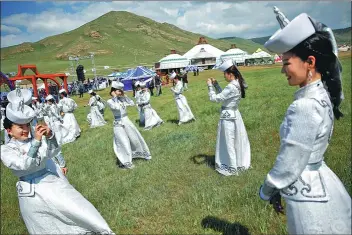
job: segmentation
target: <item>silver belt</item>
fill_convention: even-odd
[[[321,162],[314,163],[310,163],[306,166],[306,170],[307,169],[311,171],[316,171],[322,166],[323,162],[324,161],[319,161]]]
[[[114,116],[115,120],[116,121],[117,121],[122,118],[127,116],[127,114],[124,114],[120,116]]]
[[[227,107],[221,106],[221,110],[237,110],[237,107],[235,106],[231,107]]]
[[[18,178],[22,181],[26,181],[34,179],[43,175],[50,172],[50,171],[47,170],[49,169],[44,168],[40,170],[31,174],[30,174],[23,176],[22,176]]]
[[[138,106],[142,107],[150,104],[149,102],[145,104],[141,104]]]

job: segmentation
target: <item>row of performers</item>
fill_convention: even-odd
[[[135,101],[139,115],[139,121],[140,125],[144,127],[144,130],[151,130],[152,128],[160,126],[164,122],[157,113],[152,107],[150,102],[151,98],[151,94],[146,87],[146,83],[138,81],[135,84],[136,88],[135,97],[134,95]],[[179,125],[195,120],[195,118],[188,104],[186,97],[182,94],[184,90],[183,84],[178,76],[174,76],[175,86],[171,88],[172,93],[173,92],[177,106],[179,117]],[[107,123],[104,118],[104,110],[107,103],[98,95],[91,90],[88,92],[91,96],[87,106],[90,106],[90,111],[87,116],[87,120],[91,128],[93,128],[105,125]],[[112,82],[115,84],[117,82]],[[135,105],[133,101],[133,105]]]
[[[340,180],[324,161],[324,156],[332,136],[334,120],[343,116],[339,108],[342,98],[341,65],[333,50],[333,41],[325,25],[302,13],[275,33],[265,45],[271,51],[283,55],[283,72],[287,77],[289,85],[301,87],[295,94],[293,103],[289,107],[280,128],[281,146],[275,163],[257,192],[260,198],[271,203],[277,212],[283,212],[281,197],[286,201],[287,224],[289,234],[351,234],[351,198]],[[13,91],[7,96],[10,103],[7,107],[4,126],[12,137],[9,143],[1,148],[1,160],[20,179],[17,184],[21,213],[30,234],[38,233],[45,234],[52,232],[66,234],[84,233],[88,232],[113,233],[105,221],[92,205],[77,191],[69,183],[58,167],[51,159],[56,157],[61,150],[54,132],[47,126],[35,125],[33,137],[29,138],[30,124],[35,115],[34,110],[26,105],[20,93]],[[219,121],[216,151],[216,170],[226,175],[232,175],[248,168],[250,164],[250,148],[248,139],[238,107],[239,101],[245,97],[245,88],[242,76],[235,64],[231,61],[225,61],[219,68],[223,73],[228,84],[220,93],[215,89],[216,79],[207,79],[210,101],[223,103]],[[151,154],[142,136],[127,116],[127,108],[135,103],[125,95],[122,83],[114,82],[111,88],[111,98],[106,102],[114,114],[114,151],[126,168],[132,168],[132,158],[138,157],[150,160]],[[180,94],[175,91],[175,100],[179,99]]]

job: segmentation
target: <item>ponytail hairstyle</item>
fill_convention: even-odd
[[[329,38],[329,33],[325,31],[318,31],[312,35],[289,51],[298,57],[303,61],[307,61],[309,56],[314,56],[316,60],[315,68],[317,72],[321,74],[322,81],[329,95],[331,103],[333,104],[333,109],[334,115],[337,120],[341,117],[343,117],[343,113],[339,109],[341,102],[342,86],[340,77],[342,69],[341,65],[333,52],[333,46]]]
[[[244,79],[241,74],[239,70],[238,71],[237,66],[233,65],[224,71],[227,73],[232,73],[239,82],[241,90],[241,97],[244,98],[245,98],[245,90]]]

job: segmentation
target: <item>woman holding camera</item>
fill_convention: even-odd
[[[124,89],[124,83],[112,81],[110,95],[111,93],[112,98],[107,101],[107,103],[113,113],[115,119],[113,125],[114,123],[114,144],[113,142],[114,151],[120,163],[120,168],[130,169],[134,168],[132,161],[133,158],[143,158],[146,160],[151,160],[151,155],[149,149],[144,139],[138,130],[130,120],[127,114],[127,106],[135,106],[134,102],[124,94],[123,87]]]
[[[239,171],[245,170],[249,168],[251,159],[250,145],[245,127],[240,113],[238,108],[241,98],[245,98],[245,89],[243,81],[243,78],[236,65],[233,64],[232,60],[228,60],[223,62],[218,69],[224,72],[225,79],[229,84],[220,92],[219,86],[216,80],[212,79],[207,80],[210,101],[223,103],[221,109],[220,119],[218,124],[218,128],[215,159],[215,170],[226,176],[234,175],[238,175]]]
[[[12,170],[13,174],[20,178],[16,185],[18,196],[20,211],[29,233],[30,234],[82,234],[90,232],[113,234],[107,223],[101,216],[94,206],[75,189],[64,177],[60,177],[52,160],[57,155],[60,149],[54,134],[48,126],[37,124],[34,129],[34,133],[30,134],[31,130],[30,123],[35,115],[34,111],[28,106],[24,104],[23,99],[19,94],[17,101],[8,104],[6,110],[6,117],[4,121],[4,126],[11,138],[8,144],[1,147],[1,159],[4,165]]]

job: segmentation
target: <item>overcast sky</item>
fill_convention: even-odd
[[[303,1],[281,2],[265,1],[235,2],[182,2],[158,1],[137,2],[127,1],[105,2],[72,2],[68,1],[56,2],[5,2],[1,1],[1,48],[26,42],[34,42],[49,36],[72,30],[110,11],[127,11],[150,18],[158,22],[166,22],[177,26],[182,29],[201,34],[214,38],[234,36],[245,38],[268,36],[275,32],[279,27],[272,9],[275,4],[290,20],[299,14],[304,12],[334,29],[351,27],[351,1]]]

